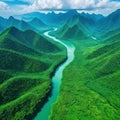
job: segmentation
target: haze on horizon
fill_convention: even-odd
[[[72,9],[76,9],[80,11],[78,12],[84,12],[100,14],[107,15],[118,9],[120,9],[120,0],[0,0],[0,16],[7,17],[14,15],[24,14],[27,13],[33,12],[37,12],[41,11],[48,12],[52,10],[60,12],[64,10]]]

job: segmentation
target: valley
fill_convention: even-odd
[[[67,49],[67,57],[66,61],[65,61],[57,67],[57,68],[54,74],[51,79],[52,79],[52,86],[53,88],[51,92],[51,96],[49,97],[47,102],[43,107],[39,113],[37,115],[34,120],[43,119],[48,119],[52,108],[52,106],[56,101],[59,94],[60,86],[61,86],[61,82],[63,74],[63,72],[67,65],[68,66],[74,59],[74,54],[75,48],[70,42],[62,41],[58,39],[57,39],[54,37],[49,35],[49,32],[45,32],[44,35],[61,44]]]
[[[114,30],[107,33],[101,33],[101,35],[98,35],[96,30],[95,38],[94,40],[91,32],[91,36],[87,34],[86,35],[87,31],[83,31],[83,29],[80,30],[78,21],[74,23],[73,19],[70,25],[68,24],[71,22],[67,22],[68,25],[63,26],[63,28],[61,28],[56,32],[52,33],[53,36],[54,34],[57,38],[62,39],[69,41],[74,45],[76,49],[75,54],[75,58],[73,62],[65,69],[61,86],[60,93],[60,94],[57,101],[54,105],[50,116],[50,120],[61,120],[61,115],[63,120],[90,120],[92,117],[92,120],[113,120],[120,119],[120,104],[119,100],[120,98],[119,94],[119,89],[120,83],[119,85],[120,77],[120,65],[119,61],[120,61],[119,55],[120,49],[120,32],[118,29],[114,31]],[[113,14],[109,16],[114,16]]]
[[[53,12],[47,14],[36,12],[16,16],[12,16],[7,19],[0,17],[0,91],[0,120],[33,120],[31,119],[39,120],[110,120],[120,120],[120,23],[120,8],[106,17],[98,14],[79,13],[75,10],[70,10],[64,13],[57,14]],[[53,30],[57,27],[56,31]]]
[[[36,113],[41,107],[47,98],[50,94],[51,88],[52,90],[51,77],[52,73],[53,73],[56,66],[66,59],[66,51],[63,46],[55,44],[55,42],[50,42],[47,38],[43,37],[32,31],[27,31],[23,32],[13,27],[11,27],[1,34],[0,38],[0,62],[1,60],[0,67],[0,103],[1,107],[0,108],[0,119],[10,119],[8,120],[15,119],[32,119]]]
[[[113,52],[113,54],[111,57],[110,51],[106,51],[104,47],[97,41],[90,39],[89,39],[85,41],[84,40],[76,41],[71,41],[75,46],[76,48],[74,61],[65,69],[61,86],[60,93],[57,103],[54,104],[51,116],[50,117],[51,120],[55,119],[56,120],[61,120],[60,116],[62,116],[62,120],[74,120],[72,119],[79,120],[90,120],[92,117],[92,120],[100,120],[104,119],[109,120],[115,120],[120,118],[119,109],[120,102],[119,101],[120,96],[119,95],[119,82],[120,78],[119,63],[118,64],[119,59],[116,55],[118,51],[118,48],[116,53]]]

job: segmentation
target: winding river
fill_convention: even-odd
[[[55,103],[59,94],[60,87],[62,78],[63,71],[66,67],[68,65],[72,62],[74,58],[74,54],[75,48],[71,43],[67,41],[63,41],[62,39],[62,41],[58,39],[53,36],[49,35],[49,33],[50,31],[46,32],[45,31],[44,35],[49,38],[51,38],[51,40],[53,40],[61,44],[66,47],[67,51],[67,60],[57,68],[53,77],[52,78],[53,89],[52,90],[52,96],[48,98],[48,100],[46,104],[45,104],[41,110],[34,119],[35,120],[48,120],[50,113],[53,103]]]

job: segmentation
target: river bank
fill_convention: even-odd
[[[50,38],[50,39],[55,41],[61,44],[66,47],[67,51],[67,60],[63,63],[58,65],[61,65],[56,67],[59,67],[55,69],[57,70],[56,71],[53,75],[55,76],[52,76],[52,84],[53,88],[52,86],[52,91],[51,95],[48,99],[47,103],[45,103],[45,104],[41,110],[34,119],[35,120],[48,120],[51,110],[52,106],[56,101],[59,94],[59,91],[61,83],[63,72],[64,69],[72,62],[74,58],[74,54],[75,48],[70,42],[60,41],[62,40],[57,39],[54,37],[49,35],[49,32],[45,32],[44,34],[45,36]]]

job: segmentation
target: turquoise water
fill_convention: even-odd
[[[46,104],[45,104],[41,110],[34,119],[35,120],[48,120],[50,113],[53,103],[55,103],[59,94],[59,91],[61,83],[63,71],[67,65],[68,65],[72,62],[74,58],[74,54],[75,48],[70,42],[66,41],[62,41],[54,37],[49,35],[49,32],[45,32],[44,35],[61,44],[65,46],[67,50],[67,60],[57,68],[53,77],[52,78],[53,89],[52,90],[52,96],[48,98],[48,100]]]

